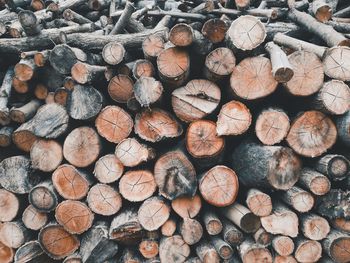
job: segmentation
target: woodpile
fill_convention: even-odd
[[[0,262],[129,263],[237,263],[350,262],[350,60],[350,8],[348,0],[195,0],[191,1],[115,0],[0,0]]]

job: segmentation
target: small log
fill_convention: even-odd
[[[101,142],[99,137],[95,130],[89,127],[78,127],[68,134],[64,142],[63,149],[63,154],[66,160],[73,165],[79,167],[86,167],[90,165],[96,161],[100,153],[101,149]]]
[[[170,217],[161,227],[161,234],[166,237],[170,237],[173,236],[176,230],[176,221],[172,218]]]
[[[143,228],[149,231],[151,231],[159,229],[168,219],[170,215],[170,208],[166,202],[160,197],[151,197],[144,201],[140,207],[138,211],[138,218],[140,223]]]
[[[26,81],[20,81],[17,77],[13,77],[12,81],[12,85],[15,91],[20,94],[27,94],[32,88],[32,86]]]
[[[329,192],[330,188],[331,188],[331,184],[327,177],[320,173],[309,168],[303,168],[301,171],[299,180],[299,184],[303,187],[311,191],[313,194],[318,195],[324,195]]]
[[[221,96],[221,92],[218,86],[212,82],[202,79],[196,79],[188,82],[186,86],[176,89],[172,93],[172,107],[177,117],[186,122],[190,122],[199,119],[203,118],[208,115],[214,112],[218,105],[220,101]]]
[[[235,172],[229,168],[225,166],[221,165],[217,165],[206,172],[199,177],[199,190],[202,196],[206,202],[217,207],[224,207],[233,204],[236,199],[238,192],[239,186],[238,182],[238,178]]]
[[[317,199],[318,202],[316,207],[316,211],[322,216],[324,216],[328,218],[329,219],[341,218],[350,219],[350,205],[349,207],[350,198],[349,200],[350,192],[348,191],[344,191],[340,189],[331,189],[327,194]]]
[[[112,187],[108,185],[104,184],[95,184],[89,191],[87,197],[87,201],[88,205],[93,212],[100,215],[106,216],[110,216],[115,214],[121,209],[122,205],[122,199],[118,191],[117,191]]]
[[[8,101],[11,95],[12,85],[12,80],[15,75],[14,68],[10,66],[8,70],[7,70],[2,82],[0,89],[0,124],[2,125],[6,125],[10,123],[9,111],[8,106]]]
[[[41,83],[39,83],[35,86],[34,93],[35,97],[40,100],[45,100],[47,98],[49,91],[47,86]]]
[[[342,232],[349,233],[350,233],[350,220],[342,218],[336,218],[332,220],[330,222],[332,226],[333,227],[338,230]]]
[[[110,65],[117,65],[122,62],[126,54],[126,52],[124,48],[120,43],[116,42],[111,42],[107,44],[106,44],[103,49],[102,52],[102,56],[105,62]]]
[[[313,196],[308,192],[296,186],[293,186],[293,187],[281,193],[281,199],[295,210],[301,213],[304,213],[310,211],[313,207],[315,202]]]
[[[54,188],[51,180],[46,180],[37,185],[31,189],[28,196],[29,202],[34,208],[41,212],[47,213],[54,210],[56,207],[58,203],[58,198],[56,192]]]
[[[276,203],[276,205],[274,205],[274,209],[272,214],[268,216],[261,218],[261,223],[264,229],[268,232],[272,234],[278,234],[293,237],[293,238],[297,236],[299,231],[298,230],[298,218],[296,214],[280,203]]]
[[[37,67],[44,67],[47,63],[49,60],[50,52],[52,51],[48,50],[42,50],[44,51],[39,51],[34,54],[34,62]]]
[[[19,211],[20,207],[20,202],[17,196],[13,193],[4,189],[0,189],[0,221],[3,222],[8,222],[13,220],[17,215]]]
[[[210,40],[205,37],[204,37],[202,33],[198,31],[201,28],[198,28],[198,30],[193,30],[194,34],[194,37],[193,42],[190,48],[191,52],[193,52],[197,55],[200,56],[200,61],[209,53],[213,50],[213,44]],[[191,67],[194,68],[195,68],[196,62],[195,61],[195,65]]]
[[[215,49],[209,53],[206,57],[204,67],[204,76],[210,80],[214,81],[218,81],[223,79],[230,75],[234,69],[236,65],[236,59],[233,53],[230,49],[224,47],[220,47],[220,48]]]
[[[59,143],[54,140],[47,140],[39,139],[34,142],[31,148],[30,152],[30,156],[32,164],[32,168],[40,170],[46,172],[51,172],[55,170],[61,163],[63,159],[63,154],[62,147]]]
[[[34,61],[31,57],[30,59],[22,59],[15,65],[14,69],[16,78],[21,81],[27,81],[32,79],[34,75],[36,68],[36,64],[35,66]]]
[[[121,108],[117,106],[108,106],[103,108],[97,117],[95,121],[95,125],[99,134],[100,135],[109,141],[115,143],[119,143],[130,135],[133,127],[133,122],[131,116],[125,111]]]
[[[247,100],[252,100],[265,97],[274,92],[277,87],[278,82],[274,78],[272,74],[272,66],[270,60],[267,58],[259,56],[261,57],[249,57],[242,60],[233,70],[232,74],[230,78],[230,86],[235,96]]]
[[[0,185],[5,189],[13,193],[20,194],[29,193],[34,186],[38,183],[40,179],[37,174],[33,174],[31,170],[30,161],[27,157],[23,156],[13,156],[3,160],[0,164]]]
[[[273,145],[279,143],[287,136],[290,126],[290,121],[288,116],[282,109],[274,108],[269,108],[262,111],[259,115],[256,121],[255,128],[255,132],[258,138],[263,144],[268,145]]]
[[[184,241],[189,245],[193,245],[199,242],[203,235],[203,229],[201,224],[195,219],[193,219],[188,217],[183,219],[183,220],[180,224],[179,231]]]
[[[327,154],[322,157],[318,160],[317,161],[314,167],[319,172],[326,175],[329,178],[333,181],[338,181],[342,180],[346,178],[349,172],[350,168],[350,164],[349,160],[345,157],[341,155],[333,154]]]
[[[72,254],[79,248],[80,244],[79,240],[76,236],[69,233],[61,226],[57,224],[48,224],[39,231],[38,240],[43,250],[52,258],[57,260],[62,259]]]
[[[88,230],[92,225],[94,219],[94,215],[91,211],[88,206],[83,203],[79,201],[66,200],[57,205],[55,212],[55,217],[58,223],[63,226],[65,230],[72,234],[80,234]]]
[[[66,106],[68,102],[68,98],[70,94],[70,91],[63,87],[56,89],[54,93],[54,102],[63,106]]]
[[[164,49],[164,40],[162,37],[155,35],[150,35],[144,40],[142,44],[142,48],[145,58],[151,60],[151,61],[155,61],[157,57]]]
[[[121,195],[127,200],[133,202],[138,202],[143,201],[152,196],[155,191],[157,186],[153,175],[151,171],[145,170],[136,170],[134,171],[129,171],[125,173],[122,177],[119,182],[119,190]]]
[[[8,222],[4,222],[1,227],[0,230],[0,239],[3,244],[11,248],[18,248],[21,246],[31,238],[29,230],[25,227],[22,221],[17,220],[17,221]]]
[[[91,180],[88,175],[77,169],[73,166],[68,164],[63,164],[58,167],[52,174],[52,179],[53,185],[57,191],[64,199],[75,200],[79,200],[83,198],[88,194],[89,188],[91,184]]]
[[[216,213],[212,211],[206,210],[205,210],[202,215],[202,218],[205,228],[206,229],[208,234],[212,236],[220,234],[223,229],[223,225],[220,219]]]
[[[216,236],[212,236],[210,239],[217,252],[223,260],[224,259],[230,259],[233,255],[233,250],[231,246],[219,237]]]
[[[244,236],[242,232],[234,225],[229,221],[227,219],[223,218],[222,221],[223,227],[222,232],[222,236],[225,242],[226,242],[232,246],[233,247],[237,246],[238,245],[243,242],[244,238]]]
[[[297,263],[297,262],[294,256],[284,256],[276,255],[274,259],[274,263]]]
[[[92,21],[79,14],[74,11],[70,9],[66,9],[62,14],[62,16],[65,20],[74,22],[80,24],[92,23]]]
[[[181,49],[177,47],[170,47],[160,52],[157,58],[157,66],[159,71],[159,75],[162,81],[171,87],[178,87],[185,83],[189,76],[190,70],[190,59],[189,55],[186,51]]]
[[[324,239],[322,244],[324,250],[328,256],[332,258],[335,262],[339,262],[344,263],[349,261],[350,259],[350,253],[348,249],[348,248],[350,244],[350,238],[345,234],[339,231],[333,230],[332,229],[328,236]]]
[[[19,123],[23,123],[27,121],[32,118],[35,114],[37,110],[41,105],[41,102],[35,99],[29,102],[21,107],[15,108],[11,108],[10,113],[10,117],[12,121]]]
[[[119,103],[127,103],[128,100],[132,98],[134,93],[133,89],[133,85],[134,85],[133,81],[129,76],[121,74],[117,74],[119,75],[113,77],[110,81],[108,85],[108,93],[113,100]]]
[[[139,246],[139,250],[143,257],[147,259],[151,259],[157,257],[157,256],[159,252],[159,243],[158,241],[159,235],[157,231],[150,231],[152,232],[147,232],[146,238],[145,238],[140,242]]]
[[[12,134],[14,130],[14,128],[13,127],[5,126],[1,128],[0,129],[0,147],[7,147],[11,145],[12,141]]]
[[[228,25],[224,20],[216,18],[212,18],[212,19],[207,20],[204,24],[201,30],[202,34],[207,38],[213,43],[219,43],[223,41],[225,37],[226,33],[228,29]]]
[[[266,30],[264,26],[260,21],[260,20],[253,16],[249,15],[244,15],[234,20],[231,25],[226,34],[228,45],[231,48],[237,49],[245,51],[253,50],[254,49],[264,42],[266,35]]]
[[[117,243],[112,240],[108,239],[108,227],[106,223],[101,221],[97,222],[82,236],[80,250],[79,254],[81,255],[81,262],[92,263],[99,263],[106,262],[107,259],[114,257],[117,253],[119,249]]]
[[[153,77],[155,74],[155,70],[153,65],[149,60],[143,59],[139,59],[137,60],[136,60],[133,66],[133,70],[132,70],[134,78],[137,79],[141,78],[142,77]]]
[[[322,0],[317,0],[312,3],[312,12],[315,18],[320,22],[324,23],[330,20],[332,16],[332,9],[331,5],[326,2],[328,1]]]
[[[301,161],[293,152],[290,148],[278,146],[262,146],[255,143],[245,142],[239,145],[232,154],[232,166],[235,171],[239,171],[238,176],[242,184],[251,187],[257,186],[267,188],[271,187],[281,190],[286,190],[292,187],[298,180],[301,167]],[[246,163],[253,163],[258,164],[255,166],[247,166]],[[281,162],[285,165],[280,166]],[[257,170],[256,167],[260,167]]]
[[[91,82],[99,80],[103,78],[106,67],[104,66],[89,65],[89,64],[81,62],[76,62],[73,66],[71,70],[71,74],[73,79],[77,82],[81,84],[91,83]]]
[[[4,263],[9,263],[13,262],[14,256],[14,250],[12,248],[5,245],[1,242],[0,243],[0,261]]]
[[[155,103],[161,100],[162,95],[163,91],[163,86],[161,82],[156,80],[152,77],[140,77],[135,83],[133,88],[135,97],[142,107],[149,107],[150,105]]]
[[[272,202],[271,197],[267,194],[257,189],[253,188],[249,189],[247,194],[246,203],[251,212],[257,216],[261,217],[270,215],[272,211]]]
[[[315,108],[329,114],[340,115],[346,113],[350,108],[350,89],[348,85],[341,81],[337,80],[332,80],[323,84],[323,86],[317,94],[314,100],[314,104]]]
[[[238,251],[240,256],[243,263],[257,262],[262,261],[262,262],[271,263],[273,262],[272,257],[272,256],[269,250],[262,245],[255,243],[250,239],[246,239],[248,240],[243,241],[238,248]]]
[[[221,213],[243,231],[246,233],[253,233],[257,231],[259,229],[260,225],[260,218],[254,215],[249,209],[242,205],[237,203],[234,203],[234,204],[224,208],[221,208]]]
[[[347,113],[342,116],[338,119],[337,118],[337,123],[336,121],[338,135],[340,140],[348,146],[350,145],[350,111],[347,112]]]
[[[302,238],[300,238],[296,240],[295,248],[295,252],[294,255],[296,260],[301,263],[312,262],[318,262],[322,255],[322,249],[321,245],[318,241],[310,240]]]
[[[300,218],[302,232],[305,237],[312,240],[321,240],[325,238],[327,238],[326,237],[330,231],[330,227],[328,221],[322,217],[319,216],[315,214],[302,214]]]
[[[122,33],[128,22],[132,14],[135,10],[134,4],[131,2],[127,1],[125,5],[124,9],[120,17],[109,34],[112,35],[116,35]]]
[[[180,235],[174,235],[174,236],[161,239],[159,249],[159,255],[161,262],[167,262],[180,263],[185,262],[185,261],[190,254],[190,246],[185,243],[185,242]]]
[[[184,219],[187,218],[195,218],[199,213],[202,207],[202,203],[201,199],[199,195],[195,195],[192,197],[184,196],[178,197],[171,202],[172,209],[181,217]]]
[[[348,63],[348,59],[350,55],[350,48],[348,47],[334,47],[329,49],[328,49],[323,60],[323,65],[325,72],[326,75],[331,78],[337,79],[343,81],[349,81],[350,79],[350,64]]]
[[[275,251],[281,256],[285,257],[290,255],[293,253],[294,249],[294,240],[287,236],[279,236],[281,235],[274,237],[272,241],[272,246]]]
[[[308,96],[317,92],[321,88],[323,84],[324,74],[322,63],[320,59],[314,54],[310,52],[304,51],[297,51],[288,56],[289,61],[293,67],[294,73],[293,77],[286,83],[284,85],[288,92],[296,96]]]
[[[254,233],[253,237],[256,243],[263,245],[266,247],[271,245],[272,239],[272,235],[265,230],[265,229],[261,227]]]
[[[136,115],[135,120],[135,133],[142,139],[151,142],[159,142],[159,141],[180,136],[183,131],[182,127],[174,117],[169,113],[163,110],[154,107],[151,111],[146,109]]]
[[[196,172],[194,167],[184,154],[180,151],[170,151],[159,158],[156,162],[154,168],[154,174],[155,180],[159,188],[159,193],[169,200],[172,200],[180,196],[186,195],[189,196],[194,196],[197,189],[197,183]]]
[[[186,47],[192,44],[194,36],[193,35],[193,29],[187,24],[183,23],[179,23],[172,27],[169,33],[169,41],[173,43],[175,46],[182,47]]]
[[[196,247],[196,253],[199,258],[200,258],[201,262],[206,263],[219,263],[220,261],[220,257],[214,246],[210,243],[208,241],[202,240]]]
[[[350,40],[346,38],[343,34],[339,33],[332,28],[332,26],[327,25],[317,21],[317,20],[310,15],[304,12],[299,11],[295,9],[291,9],[288,13],[287,17],[294,22],[302,26],[311,33],[314,34],[323,40],[329,47],[338,46],[350,46]]]
[[[50,258],[49,257],[43,250],[37,240],[33,240],[28,242],[27,242],[17,249],[17,250],[14,257],[14,261],[17,262],[27,262],[50,263],[54,263],[54,260]]]
[[[34,12],[33,12],[29,10],[22,10],[22,11],[18,13],[18,19],[24,31],[27,36],[32,36],[40,34],[41,30],[38,19]]]
[[[94,175],[99,182],[109,184],[107,183],[112,183],[118,180],[122,175],[124,171],[124,166],[120,160],[113,154],[110,154],[103,156],[95,162]]]
[[[219,136],[226,135],[238,135],[242,134],[246,132],[250,126],[252,121],[252,117],[249,109],[242,103],[238,101],[234,100],[223,105],[218,116],[216,124],[216,131]]]
[[[112,220],[109,232],[109,238],[123,244],[127,244],[127,245],[139,243],[143,235],[143,229],[139,222],[138,217],[137,210],[133,208],[128,208],[123,210]]]
[[[22,217],[22,221],[25,227],[31,230],[39,231],[37,230],[39,230],[47,224],[48,217],[47,214],[39,211],[31,205],[29,205],[23,212]]]
[[[275,79],[277,81],[280,83],[284,83],[289,81],[293,76],[294,74],[294,70],[288,59],[287,55],[284,53],[280,47],[272,42],[268,42],[265,46],[265,48],[268,52],[270,56],[272,67],[272,72]]]
[[[81,255],[80,254],[76,252],[77,253],[71,254],[73,255],[68,256],[64,259],[63,263],[81,263],[82,261]]]
[[[291,127],[286,140],[289,146],[297,153],[304,156],[309,157],[315,157],[319,156],[333,146],[336,141],[337,134],[337,130],[335,125],[332,120],[319,111],[306,111],[298,116],[291,125]]]
[[[122,253],[122,254],[119,261],[122,263],[133,262],[138,263],[142,263],[142,258],[141,256],[136,249],[128,248],[126,248]]]

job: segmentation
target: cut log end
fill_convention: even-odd
[[[256,189],[250,189],[248,192],[246,202],[249,209],[256,215],[261,217],[270,215],[272,210],[272,201],[270,196]]]
[[[143,51],[146,58],[155,59],[160,53],[164,48],[164,40],[160,36],[154,35],[150,35],[143,41],[142,46]]]
[[[214,81],[222,79],[227,76],[231,74],[236,64],[236,59],[233,53],[229,48],[221,47],[214,50],[207,55],[205,62],[205,74],[209,79]]]
[[[285,236],[276,236],[272,241],[272,245],[274,249],[279,255],[284,256],[288,256],[292,254],[294,250],[294,244],[293,240],[289,237]]]
[[[129,76],[120,74],[118,75],[113,77],[110,81],[108,87],[108,92],[111,98],[115,101],[121,103],[127,103],[128,100],[133,97],[133,85],[134,85],[133,81]]]
[[[30,155],[32,163],[32,167],[40,170],[46,172],[51,172],[55,170],[59,166],[63,159],[62,146],[57,142],[53,140],[42,140],[42,139],[34,142],[31,148]]]
[[[0,189],[0,221],[3,222],[7,222],[13,220],[16,216],[19,211],[19,207],[20,205],[19,200],[16,196],[16,195],[4,189]]]
[[[302,263],[311,262],[316,262],[321,258],[322,254],[322,248],[320,243],[316,241],[312,240],[301,240],[296,249],[295,253],[295,257],[297,261]]]
[[[1,242],[0,243],[0,261],[4,263],[9,263],[13,262],[14,254],[14,250],[11,248],[5,245]]]
[[[190,245],[186,244],[182,237],[178,235],[174,235],[174,236],[162,239],[160,243],[159,254],[159,255],[161,262],[169,262],[180,263],[185,261],[186,259],[190,254]]]
[[[204,23],[204,24],[201,31],[203,35],[207,38],[213,43],[218,43],[224,40],[228,27],[227,23],[223,20],[215,18],[214,19],[210,19]]]
[[[173,27],[172,28],[169,33],[169,41],[171,41],[175,46],[184,47],[191,45],[191,44],[193,41],[193,30],[189,25],[182,23],[178,23],[180,24],[177,24]]]
[[[103,184],[95,184],[90,190],[87,197],[87,201],[89,206],[91,210],[97,214],[105,216],[110,216],[118,212],[122,206],[122,200],[120,194],[115,190],[111,186]]]
[[[167,221],[170,215],[170,209],[169,207],[164,200],[158,197],[152,197],[148,199],[140,206],[138,213],[138,218],[143,228],[149,231],[157,230],[159,228]]]
[[[124,166],[120,160],[114,155],[113,154],[109,154],[102,157],[98,160],[96,161],[94,170],[94,174],[98,181],[102,183],[111,183],[117,181],[122,175],[124,171]]]
[[[180,216],[183,218],[195,218],[199,213],[202,207],[202,204],[201,199],[199,195],[195,195],[194,197],[188,197],[186,196],[178,197],[171,202],[172,209]]]
[[[120,43],[116,42],[111,42],[104,46],[104,47],[102,51],[102,55],[105,62],[111,65],[117,65],[123,61],[124,57],[126,52],[124,48]]]
[[[24,225],[29,229],[36,231],[40,230],[43,227],[47,224],[48,217],[46,213],[44,213],[40,212],[31,205],[29,205],[24,211],[22,215],[22,220]]]
[[[343,81],[349,81],[350,79],[350,64],[348,63],[350,55],[350,48],[348,47],[343,47],[339,46],[341,47],[335,47],[328,49],[323,60],[323,64],[325,73],[328,77],[336,79]]]

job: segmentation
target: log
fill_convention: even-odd
[[[233,100],[223,105],[218,116],[216,124],[216,131],[219,136],[226,135],[238,135],[242,134],[246,132],[250,126],[252,121],[252,117],[249,109],[242,103],[238,101]]]
[[[329,192],[330,188],[331,188],[331,184],[328,178],[322,174],[316,171],[309,168],[303,168],[301,171],[299,180],[299,184],[314,194],[320,196],[320,195],[324,195]]]
[[[202,207],[202,203],[201,199],[199,195],[194,195],[193,197],[183,196],[178,197],[171,202],[171,206],[174,212],[184,219],[187,218],[195,218],[199,213]]]
[[[70,9],[66,9],[62,14],[62,16],[65,20],[74,22],[80,24],[92,23],[92,21],[90,20]]]
[[[31,57],[30,59],[22,59],[15,65],[14,69],[16,78],[21,81],[27,81],[32,79],[34,75],[36,68],[36,64],[35,66],[34,61]]]
[[[29,231],[24,225],[22,221],[18,220],[17,221],[5,222],[3,224],[0,229],[0,239],[2,244],[11,248],[18,248],[26,242],[30,240],[31,236]]]
[[[334,227],[336,229],[346,233],[350,233],[350,220],[342,218],[336,218],[332,220],[330,222],[333,228]]]
[[[95,184],[89,191],[87,197],[87,201],[88,205],[93,212],[100,215],[106,216],[110,216],[115,214],[121,209],[122,205],[122,199],[118,191],[112,187],[108,185],[104,184]]]
[[[163,91],[163,87],[162,83],[156,80],[152,77],[141,76],[135,83],[133,88],[135,97],[142,107],[148,107],[152,104],[154,104],[159,101],[161,100],[162,95]]]
[[[251,239],[247,239],[238,247],[238,251],[241,259],[243,263],[256,262],[262,261],[268,263],[272,263],[272,256],[269,250],[263,246],[259,244],[255,243]]]
[[[73,79],[77,82],[81,84],[85,84],[97,81],[103,79],[105,70],[106,70],[106,67],[104,66],[91,65],[86,63],[80,62],[76,62],[71,69],[71,74]]]
[[[15,75],[12,80],[12,85],[15,91],[20,94],[27,94],[32,88],[30,84],[26,81],[20,81]]]
[[[208,78],[209,80],[214,81],[218,81],[223,79],[227,77],[231,74],[234,69],[236,65],[236,59],[233,53],[229,48],[221,47],[216,49],[215,49],[209,53],[206,57],[204,65],[204,76]]]
[[[170,215],[170,208],[166,202],[165,201],[165,200],[160,197],[151,197],[149,198],[143,202],[138,211],[138,219],[142,227],[147,230],[150,231],[156,230],[160,228],[168,219]]]
[[[341,46],[342,47],[335,47],[328,49],[323,60],[323,64],[325,73],[328,77],[336,79],[343,81],[349,81],[350,79],[350,75],[349,71],[350,69],[350,65],[348,62],[348,58],[350,55],[350,48]]]
[[[207,241],[203,240],[196,246],[196,253],[199,258],[200,258],[201,262],[206,263],[219,263],[220,261],[220,257],[215,248],[212,244]]]
[[[103,156],[96,161],[95,165],[94,172],[93,172],[96,179],[101,183],[106,183],[104,184],[112,183],[118,180],[122,175],[124,171],[124,166],[122,162],[113,154],[108,154],[104,156]]]
[[[19,213],[20,207],[20,201],[18,197],[13,193],[4,189],[0,189],[0,221],[3,222],[8,222],[14,220],[18,213]]]
[[[302,214],[300,218],[301,225],[301,229],[304,236],[309,239],[318,241],[323,239],[327,237],[327,236],[330,231],[330,227],[328,221],[322,217],[319,216],[315,214],[308,213],[306,214]]]
[[[171,151],[161,156],[156,162],[154,168],[154,174],[155,180],[158,186],[160,194],[169,200],[173,200],[178,197],[185,195],[190,196],[194,196],[197,189],[197,182],[196,173],[195,169],[192,164],[187,158],[181,151],[177,150],[178,151]]]
[[[34,93],[35,97],[40,100],[45,100],[47,98],[49,91],[47,86],[43,84],[39,83],[35,86]]]
[[[295,259],[299,262],[303,263],[306,262],[318,262],[322,255],[322,249],[321,245],[318,241],[303,239],[305,238],[301,238],[296,240],[296,246],[294,256],[295,254]]]
[[[32,164],[32,168],[40,170],[46,172],[51,172],[55,170],[61,163],[63,159],[62,147],[59,143],[54,140],[47,140],[39,139],[34,142],[31,148],[30,152],[30,156]]]
[[[297,153],[304,156],[309,157],[315,157],[319,156],[325,152],[334,145],[337,135],[337,130],[335,125],[332,120],[319,111],[307,111],[302,113],[296,118],[292,124],[288,134],[286,140],[289,146]]]
[[[316,207],[316,211],[322,216],[324,216],[328,218],[329,219],[341,218],[350,219],[350,215],[349,200],[350,192],[348,191],[344,191],[340,189],[331,189],[327,194],[321,197],[317,200],[318,202]]]
[[[11,108],[10,113],[9,112],[11,120],[18,123],[23,123],[27,121],[32,118],[35,114],[37,110],[41,105],[41,102],[35,99],[34,99],[20,107],[16,108],[16,107]]]
[[[265,230],[265,229],[261,227],[254,233],[253,237],[256,243],[266,246],[270,246],[272,241],[272,235]]]
[[[179,231],[184,241],[189,245],[193,245],[199,242],[203,235],[203,229],[201,224],[195,219],[194,219],[187,217],[188,218],[184,218],[179,227]]]
[[[238,245],[244,241],[244,236],[242,232],[234,225],[228,220],[224,218],[222,220],[223,227],[222,232],[222,236],[225,242],[226,242],[232,246],[233,247],[237,246]]]
[[[50,55],[51,50],[42,50],[44,51],[39,51],[34,54],[34,62],[37,67],[43,67],[48,63]]]
[[[339,118],[336,122],[338,135],[340,140],[348,146],[350,145],[350,120],[349,122],[350,116],[350,111],[348,111],[348,112]]]
[[[281,256],[285,257],[290,255],[293,253],[294,249],[294,242],[290,237],[286,236],[279,236],[281,235],[274,237],[272,241],[272,246],[275,251]]]
[[[124,48],[120,43],[116,42],[111,42],[107,44],[106,44],[103,49],[102,52],[102,56],[105,62],[110,65],[117,65],[122,62],[126,54],[126,52]]]
[[[108,106],[102,109],[95,121],[95,125],[100,136],[108,140],[109,142],[118,143],[127,138],[131,132],[133,127],[133,122],[130,115],[128,113],[118,106]]]
[[[141,263],[142,261],[141,255],[137,252],[139,251],[130,248],[126,248],[123,252],[120,259],[120,262],[130,262]]]
[[[347,112],[350,108],[350,89],[348,85],[341,81],[337,80],[332,80],[323,84],[322,88],[319,91],[314,99],[314,104],[315,108],[329,114],[341,115]]]
[[[267,194],[257,189],[253,188],[250,188],[247,193],[246,202],[247,206],[254,215],[261,217],[270,215],[272,211],[272,202],[271,197]]]
[[[349,261],[350,259],[350,254],[348,249],[350,241],[349,237],[343,233],[336,230],[331,230],[331,231],[328,236],[324,239],[322,244],[324,250],[326,254],[330,257],[336,262],[344,263]]]
[[[163,51],[164,47],[164,39],[161,37],[154,34],[152,34],[145,38],[145,39],[142,44],[142,48],[145,58],[151,60],[151,61],[155,61],[158,55]]]
[[[227,43],[230,48],[246,51],[252,50],[257,47],[264,42],[266,35],[266,31],[264,26],[256,17],[249,15],[241,16],[232,22],[231,25],[226,34]]]
[[[23,156],[13,156],[3,160],[0,164],[0,185],[5,189],[13,193],[20,194],[29,193],[34,186],[39,183],[40,180],[37,174],[32,173],[30,166],[30,161],[27,157]]]
[[[159,141],[180,136],[183,131],[181,124],[169,113],[165,111],[158,108],[154,108],[151,110],[146,109],[141,112],[136,114],[135,121],[135,133],[142,139],[151,142],[159,142]]]
[[[153,77],[155,74],[155,70],[153,65],[149,60],[143,59],[139,59],[137,60],[136,60],[133,66],[133,70],[132,70],[134,78],[137,79],[141,78],[142,77]]]
[[[79,200],[84,198],[87,194],[92,181],[87,174],[77,169],[73,166],[68,164],[61,165],[53,172],[52,177],[53,186],[59,194],[61,196],[65,199],[72,200]]]
[[[228,23],[221,19],[215,18],[214,18],[207,20],[203,25],[202,30],[201,28],[201,33],[213,43],[219,43],[223,41],[225,37],[227,31],[229,27],[228,28]]]
[[[268,232],[272,234],[278,234],[293,237],[293,238],[297,236],[299,231],[298,230],[298,224],[299,224],[297,215],[281,203],[276,203],[272,214],[268,216],[261,218],[261,223],[264,229]]]
[[[274,259],[274,263],[297,263],[297,262],[294,256],[284,256],[276,255]]]
[[[14,254],[14,250],[11,248],[5,245],[1,242],[0,243],[0,258],[1,262],[8,263],[13,262]]]
[[[161,234],[166,237],[169,237],[173,236],[176,230],[176,223],[175,219],[170,217],[161,227]]]
[[[223,225],[220,219],[216,213],[212,211],[208,210],[205,210],[202,215],[202,219],[206,230],[207,230],[207,233],[212,236],[220,234],[223,229]]]
[[[63,262],[64,263],[79,263],[83,260],[82,259],[80,254],[76,252],[76,253],[73,254],[69,256],[67,256]]]
[[[123,210],[115,216],[111,223],[109,231],[109,238],[123,244],[131,245],[140,242],[143,235],[143,229],[139,222],[138,217],[137,210],[134,208],[128,208]]]
[[[289,61],[294,71],[294,75],[284,86],[289,93],[296,96],[308,96],[313,94],[320,90],[323,84],[324,74],[322,63],[320,59],[314,54],[310,52],[306,51],[297,51],[288,56]]]
[[[185,262],[186,258],[190,255],[190,249],[189,245],[187,245],[180,235],[173,235],[175,236],[163,238],[160,242],[159,251],[159,255],[161,262],[169,262],[180,263]]]
[[[109,34],[112,35],[116,35],[122,33],[124,28],[125,28],[132,14],[135,10],[135,8],[132,2],[127,1],[125,5],[124,9],[120,17]]]
[[[14,130],[14,128],[13,127],[5,126],[1,128],[0,129],[0,147],[7,147],[11,145],[12,141],[12,134]]]
[[[315,17],[318,21],[323,23],[330,20],[332,16],[333,11],[331,5],[326,2],[328,1],[322,0],[317,0],[312,3],[312,12]]]
[[[28,242],[27,242],[17,249],[17,250],[14,256],[14,261],[17,262],[32,262],[45,263],[45,262],[49,263],[53,263],[55,261],[49,257],[43,250],[37,240],[33,240]]]
[[[234,151],[232,155],[232,166],[235,171],[237,171],[238,176],[242,184],[248,186],[253,187],[257,185],[264,188],[268,188],[272,186],[273,188],[281,190],[286,190],[292,187],[298,180],[301,167],[301,160],[294,154],[290,148],[279,146],[262,146],[252,142],[243,142]],[[248,165],[247,167],[247,163],[253,163],[257,164],[256,166]],[[279,165],[283,162],[283,166]]]
[[[232,74],[230,78],[230,86],[234,95],[242,99],[247,100],[252,100],[265,97],[274,92],[277,87],[278,82],[274,78],[272,74],[272,67],[271,63],[269,59],[264,57],[249,57],[242,60],[233,70]]]
[[[133,202],[138,202],[143,201],[147,199],[153,195],[156,190],[157,186],[153,175],[151,171],[145,170],[136,170],[132,171],[127,171],[122,177],[119,182],[119,190],[121,195],[127,200]]]
[[[293,76],[294,74],[294,70],[292,66],[289,61],[287,56],[280,47],[272,42],[268,42],[265,46],[265,48],[268,52],[270,56],[272,67],[272,72],[275,79],[277,81],[280,83],[284,83],[289,81]]]
[[[86,167],[90,165],[96,161],[100,153],[101,149],[101,142],[99,137],[95,130],[89,127],[80,127],[75,129],[70,133],[67,136],[64,142],[63,149],[63,153],[64,157],[68,162],[77,167]]]
[[[47,224],[48,217],[47,214],[39,211],[31,205],[29,205],[23,212],[22,217],[22,221],[25,227],[31,230],[39,231],[37,230],[39,230]]]
[[[58,197],[51,180],[47,180],[40,183],[31,189],[28,196],[29,202],[36,209],[41,212],[48,213],[54,210],[56,207],[58,203]]]
[[[175,45],[175,46],[182,47],[186,47],[192,44],[194,38],[193,33],[194,35],[193,30],[188,24],[182,23],[178,23],[172,27],[169,33],[169,41]]]
[[[10,66],[5,75],[0,88],[0,124],[2,125],[6,125],[10,123],[9,111],[8,106],[8,101],[11,94],[12,80],[15,74],[14,72],[14,68]]]
[[[236,202],[236,203],[220,210],[223,215],[237,226],[243,231],[246,233],[253,233],[257,231],[259,229],[260,225],[260,221],[259,217],[255,216],[249,209],[242,205]]]
[[[69,233],[61,226],[57,224],[53,223],[47,225],[41,229],[38,236],[38,240],[43,250],[52,258],[57,260],[62,259],[74,253],[78,249],[80,245],[80,241],[76,236]]]
[[[224,207],[233,204],[236,199],[238,192],[239,187],[238,180],[236,173],[228,167],[221,165],[217,165],[206,172],[199,177],[199,190],[202,196],[206,202],[217,207]]]
[[[27,10],[23,10],[18,13],[18,19],[27,37],[28,36],[32,36],[40,34],[41,30],[38,19],[34,12]]]
[[[172,47],[162,50],[157,57],[157,65],[159,72],[160,79],[170,87],[178,87],[184,84],[187,80],[189,76],[190,70],[189,71],[190,65],[190,60],[188,52],[177,47]]]
[[[348,159],[344,156],[343,155],[331,154],[327,154],[322,157],[318,160],[317,161],[314,166],[317,171],[325,175],[333,181],[340,181],[346,178],[349,172],[350,168],[350,163]]]
[[[108,86],[108,93],[113,100],[119,103],[127,103],[128,100],[132,98],[134,94],[133,87],[134,84],[132,79],[129,76],[121,74],[118,74],[111,79]]]
[[[229,259],[231,258],[233,254],[233,250],[231,246],[223,240],[220,238],[216,236],[212,236],[211,238],[211,242],[222,259]]]
[[[287,204],[295,210],[301,213],[305,213],[309,211],[313,208],[315,202],[313,196],[308,192],[296,186],[293,186],[293,187],[282,193],[281,194],[281,199]]]
[[[189,122],[197,120],[205,117],[209,115],[214,112],[220,102],[221,92],[218,86],[212,82],[207,80],[201,79],[196,79],[188,82],[186,86],[175,89],[172,93],[172,97],[171,101],[173,110],[178,118],[185,122]]]

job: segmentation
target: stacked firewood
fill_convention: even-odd
[[[247,0],[165,1],[141,0],[133,2],[120,0],[0,0],[0,262],[70,262],[110,263],[114,262],[211,263],[217,262],[236,263],[350,262],[350,88],[350,8],[348,0]]]

